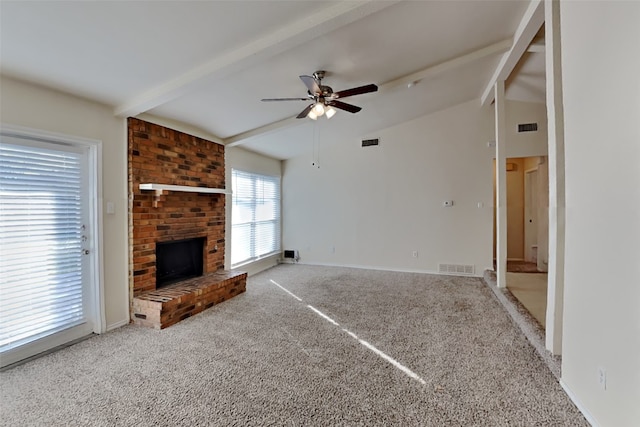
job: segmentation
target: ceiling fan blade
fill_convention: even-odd
[[[314,95],[319,94],[322,92],[317,82],[314,77],[306,75],[302,75],[300,76],[299,76],[302,81],[308,89],[311,95]]]
[[[309,98],[268,98],[266,99],[262,99],[260,100],[264,102],[283,101],[299,101],[297,100],[304,101],[308,101],[311,99]]]
[[[307,117],[308,114],[314,106],[316,104],[310,104],[310,105],[306,107],[303,111],[299,113],[299,114],[295,117],[299,119]]]
[[[327,102],[327,104],[340,109],[347,111],[351,113],[355,113],[360,112],[362,108],[357,106],[345,103],[340,101],[334,100]]]
[[[336,91],[333,95],[334,98],[344,98],[356,95],[368,93],[372,92],[376,92],[378,90],[378,86],[374,84],[366,85],[337,92]]]

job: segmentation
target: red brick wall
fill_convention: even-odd
[[[225,188],[224,146],[216,143],[134,118],[128,118],[128,158],[130,217],[129,227],[131,295],[136,296],[145,291],[155,289],[155,245],[160,242],[198,237],[206,237],[205,248],[204,273],[213,272],[224,267],[225,239],[225,196],[221,194],[207,194],[184,192],[165,192],[154,207],[155,191],[140,191],[139,183],[153,183],[200,187]]]

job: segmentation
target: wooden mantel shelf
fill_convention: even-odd
[[[212,194],[230,194],[231,192],[225,189],[205,187],[185,186],[167,184],[147,183],[141,183],[139,186],[140,190],[155,191],[153,206],[157,209],[159,200],[165,191],[184,192],[188,192]]]

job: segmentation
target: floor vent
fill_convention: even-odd
[[[442,274],[461,275],[475,275],[475,270],[474,265],[450,264],[438,264],[438,272]]]
[[[364,147],[378,146],[380,141],[379,138],[374,138],[376,139],[365,139],[361,141],[361,146]]]

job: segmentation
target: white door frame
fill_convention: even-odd
[[[546,100],[548,124],[549,203],[548,278],[546,325],[546,347],[553,355],[562,355],[562,347],[564,298],[565,224],[565,168],[564,145],[564,116],[562,92],[562,81],[560,19],[560,5],[558,1],[545,0],[544,4],[545,12],[545,50]]]
[[[88,214],[94,229],[92,239],[92,250],[87,256],[92,267],[89,281],[95,285],[89,287],[86,304],[91,314],[90,320],[93,332],[98,333],[106,332],[106,317],[104,303],[104,291],[102,246],[103,236],[102,197],[102,141],[93,139],[25,127],[6,124],[0,124],[0,134],[7,136],[39,141],[47,143],[87,148],[89,168],[87,175],[89,180],[89,198],[87,202]]]
[[[535,194],[535,198],[537,201],[537,181],[533,181],[537,179],[538,167],[524,170],[524,192],[525,204],[524,245],[524,260],[530,262],[532,258],[532,242],[538,245],[537,236],[538,223],[537,219],[539,202],[532,206],[531,200],[531,196]],[[530,217],[534,217],[536,232],[532,235],[530,226],[526,226],[529,224]]]

